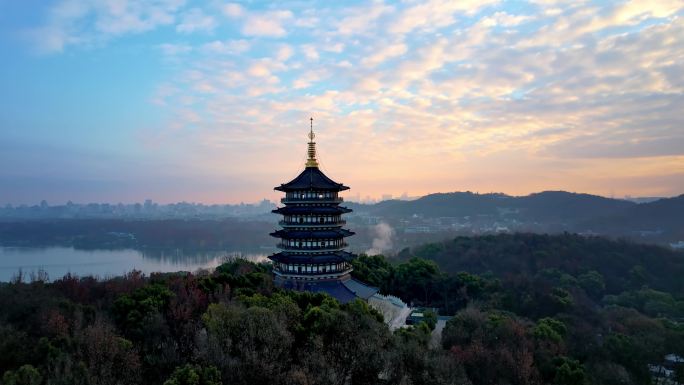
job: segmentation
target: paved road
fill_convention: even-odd
[[[446,324],[447,318],[440,317],[437,322],[436,326],[431,335],[430,346],[432,348],[439,348],[441,345],[441,338],[442,332]]]

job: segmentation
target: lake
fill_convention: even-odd
[[[68,273],[80,276],[91,275],[98,276],[102,278],[107,277],[121,275],[134,269],[139,270],[147,274],[154,272],[193,271],[204,268],[214,268],[230,257],[240,257],[257,262],[265,260],[273,251],[269,249],[259,250],[255,252],[219,251],[147,250],[143,251],[132,249],[106,250],[83,250],[70,247],[48,247],[44,248],[22,247],[0,247],[0,282],[8,282],[15,276],[20,269],[26,274],[43,270],[48,273],[50,280],[58,279]]]

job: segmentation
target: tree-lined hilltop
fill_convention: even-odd
[[[210,272],[142,275],[136,272],[108,280],[68,276],[47,283],[38,276],[32,281],[0,284],[0,368],[4,384],[280,384],[573,384],[648,384],[651,380],[648,364],[658,365],[666,354],[684,355],[684,289],[682,285],[684,254],[662,248],[572,235],[517,234],[454,239],[405,250],[395,257],[361,256],[354,263],[356,277],[417,305],[439,308],[441,313],[453,315],[442,332],[441,345],[430,347],[432,322],[390,332],[378,313],[360,300],[342,306],[326,295],[284,291],[273,287],[269,265],[233,259]],[[676,374],[681,382],[684,375],[680,368]]]

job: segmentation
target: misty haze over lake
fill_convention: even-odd
[[[27,276],[40,270],[46,271],[51,280],[58,279],[68,273],[80,276],[94,275],[102,278],[120,275],[135,270],[139,270],[146,274],[158,272],[195,271],[201,269],[213,269],[230,257],[239,257],[258,262],[264,260],[270,251],[246,253],[235,251],[192,251],[174,250],[164,251],[160,250],[146,251],[127,249],[107,250],[103,249],[91,250],[82,250],[71,247],[0,247],[0,282],[7,282],[17,275],[20,269]]]

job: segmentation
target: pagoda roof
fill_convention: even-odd
[[[275,262],[286,263],[298,263],[307,264],[348,262],[355,258],[354,254],[344,251],[339,251],[337,252],[322,254],[299,254],[284,252],[277,253],[270,256],[268,258]]]
[[[342,191],[347,190],[350,188],[340,183],[335,182],[324,174],[318,167],[306,167],[296,178],[289,182],[281,185],[274,188],[274,190],[286,192],[291,191],[309,190],[332,191]]]
[[[354,235],[355,233],[349,230],[345,229],[319,230],[303,230],[281,229],[269,234],[272,236],[277,238],[296,239],[332,239],[342,237],[346,237]]]
[[[366,300],[375,294],[380,290],[375,287],[367,285],[353,278],[350,278],[342,281],[343,285],[349,290],[353,292],[356,296],[362,298]]]
[[[356,298],[361,298],[366,300],[377,293],[378,289],[374,287],[366,285],[352,278],[346,280],[322,281],[286,281],[282,288],[302,291],[319,292],[324,292],[336,299],[341,303],[347,303],[352,301]]]
[[[280,207],[272,211],[273,213],[287,215],[303,215],[307,214],[324,215],[332,215],[348,213],[353,210],[340,206],[317,206],[307,205],[305,206],[288,206]]]

